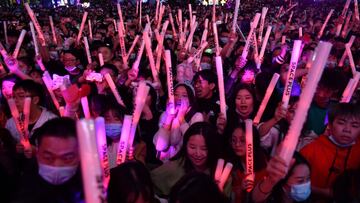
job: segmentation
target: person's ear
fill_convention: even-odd
[[[211,90],[214,90],[216,86],[215,83],[210,83],[209,85]]]
[[[32,102],[34,105],[38,105],[40,101],[40,98],[38,96],[34,96],[31,101],[32,101]]]

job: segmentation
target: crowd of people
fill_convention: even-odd
[[[58,203],[71,202],[86,202],[82,158],[79,149],[77,122],[82,119],[104,118],[110,179],[106,187],[106,203],[144,203],[167,202],[171,203],[284,202],[332,202],[341,203],[360,202],[360,62],[360,22],[356,4],[352,1],[344,13],[345,1],[299,4],[288,0],[270,2],[252,1],[240,3],[235,32],[232,28],[236,2],[214,7],[193,4],[191,14],[188,5],[163,5],[125,2],[121,4],[122,15],[118,16],[117,4],[90,5],[89,9],[76,6],[51,8],[31,5],[44,37],[39,32],[36,24],[36,37],[31,31],[29,11],[22,5],[0,9],[1,30],[0,85],[0,202]],[[332,48],[311,102],[291,162],[287,162],[281,154],[283,144],[302,99],[301,95],[307,83],[307,77],[321,41],[331,42]],[[126,115],[132,115],[136,106],[137,89],[144,81],[149,90],[138,122],[133,145],[129,147],[125,162],[119,164],[117,158]],[[280,75],[259,122],[252,125],[254,177],[249,179],[247,161],[248,153],[246,135],[249,131],[245,121],[255,119],[274,74]],[[283,105],[282,95],[287,91],[294,40],[301,40],[301,53],[298,59],[288,105]],[[232,170],[226,182],[221,185],[215,177],[219,158],[232,163]],[[258,25],[253,33],[253,20],[256,13],[262,13],[263,7],[268,9],[261,32]],[[273,27],[263,56],[258,56],[267,26]],[[219,84],[215,57],[222,58],[224,85]],[[255,33],[246,58],[241,57],[250,34]],[[225,88],[226,112],[221,109],[221,86]],[[17,46],[22,30],[26,31],[21,46]],[[323,30],[323,25],[331,9],[335,9]],[[115,92],[105,75],[109,75],[115,84]],[[353,86],[351,95],[346,95],[350,82]],[[81,99],[88,98],[88,107]],[[87,10],[86,21],[81,20]],[[214,32],[213,22],[218,30]],[[344,96],[350,97],[346,102]]]

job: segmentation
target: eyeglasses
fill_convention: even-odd
[[[26,98],[27,97],[33,98],[32,97],[34,96],[30,95],[25,95],[19,94],[21,95],[14,94],[13,97],[15,100],[22,100]]]

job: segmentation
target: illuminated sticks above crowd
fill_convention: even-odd
[[[38,34],[40,39],[41,39],[41,45],[43,46],[47,45],[46,44],[45,38],[39,23],[34,13],[30,7],[28,3],[25,3],[24,5],[28,13],[28,14],[32,21]]]
[[[268,9],[267,7],[263,7],[262,10],[260,24],[259,33],[258,40],[260,44],[262,41],[263,31],[266,17],[267,11],[268,13]]]
[[[32,36],[34,47],[35,51],[35,55],[38,56],[39,54],[39,49],[37,41],[37,39],[33,23],[31,21],[29,24]]]
[[[81,39],[85,24],[88,14],[88,12],[84,12],[82,19],[82,20],[79,31],[76,42],[79,44],[80,43],[80,39]]]
[[[215,173],[214,178],[217,183],[220,190],[223,191],[224,189],[225,184],[228,179],[230,174],[233,167],[233,163],[232,165],[229,161],[224,167],[225,162],[223,159],[219,159],[217,163],[217,165]]]
[[[236,0],[235,4],[234,17],[233,15],[232,30],[231,28],[232,33],[236,33],[236,26],[238,18],[238,14],[240,5],[240,0]]]
[[[254,19],[251,24],[251,28],[249,33],[243,50],[241,58],[246,59],[248,54],[251,40],[253,36],[253,34],[259,22],[259,20],[261,15],[260,13],[256,13],[255,17],[254,18]]]
[[[325,21],[322,26],[318,34],[318,36],[319,40],[322,36],[326,26],[328,23],[330,19],[330,18],[332,15],[334,11],[334,9],[331,9],[327,16]]]
[[[175,108],[174,90],[173,81],[172,68],[171,55],[170,50],[165,50],[165,61],[166,69],[167,79],[168,95],[169,103],[172,104],[172,108],[170,110],[171,112],[169,113],[174,114],[175,112]]]
[[[52,16],[49,16],[50,27],[52,32],[53,43],[56,44],[57,44],[56,30],[55,29],[53,20]]]
[[[253,182],[255,178],[254,169],[254,155],[253,136],[253,124],[252,120],[248,119],[246,120],[245,121],[245,140],[246,144],[245,146],[246,156],[246,160],[245,171],[246,177],[245,179]],[[249,192],[253,189],[251,188],[247,188],[247,192]]]
[[[347,50],[345,50],[342,56],[338,65],[339,67],[343,67],[344,63],[345,60],[348,55],[347,54]],[[346,43],[347,48],[348,47],[351,47],[354,42],[356,37],[353,35],[352,35],[348,43]]]
[[[22,30],[18,39],[17,42],[15,49],[13,53],[13,58],[17,58],[20,50],[21,48],[22,43],[26,34],[26,30]]]

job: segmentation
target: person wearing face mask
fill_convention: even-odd
[[[63,70],[60,72],[54,72],[57,73],[60,75],[68,75],[70,76],[70,80],[72,84],[77,83],[79,79],[82,75],[83,70],[82,66],[80,62],[80,58],[77,50],[70,49],[65,51],[61,54],[61,58],[60,58],[65,71]]]
[[[28,170],[25,171],[20,181],[16,197],[14,202],[41,203],[60,203],[64,202],[79,203],[84,202],[84,198],[80,170],[79,151],[78,146],[75,121],[69,118],[56,118],[45,123],[41,128],[37,129],[35,133],[37,146],[36,147],[37,152],[36,159],[27,166]]]
[[[281,157],[277,155],[272,158],[269,162],[267,168],[268,176],[267,176],[255,186],[252,195],[252,200],[256,203],[260,202],[273,203],[295,203],[299,202],[304,203],[311,202],[311,187],[312,183],[310,180],[310,169],[311,165],[298,153],[294,152],[292,163],[288,166]]]

